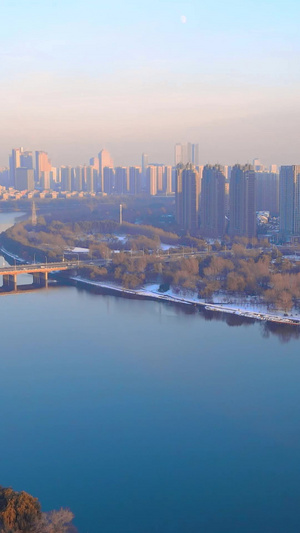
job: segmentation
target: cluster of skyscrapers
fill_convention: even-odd
[[[12,150],[9,160],[9,168],[0,170],[0,185],[13,188],[20,191],[26,190],[31,191],[35,189],[74,192],[80,192],[110,194],[129,194],[136,195],[144,193],[151,195],[163,194],[167,195],[175,192],[175,166],[155,163],[149,163],[147,154],[142,154],[142,166],[115,167],[111,156],[108,151],[104,149],[100,151],[97,157],[92,157],[88,165],[53,167],[46,152],[41,151],[31,152],[18,148]]]
[[[207,237],[221,237],[226,233],[232,236],[238,235],[250,238],[256,235],[256,215],[258,211],[269,212],[272,217],[280,216],[280,233],[285,238],[300,234],[300,165],[278,167],[273,165],[266,169],[256,158],[252,164],[228,166],[216,165],[200,166],[199,145],[190,143],[184,144],[177,143],[174,149],[174,165],[169,165],[150,162],[147,154],[142,154],[141,166],[115,166],[109,151],[102,149],[97,156],[91,158],[88,165],[53,167],[47,153],[43,151],[25,151],[21,148],[13,149],[9,159],[9,168],[0,170],[0,185],[20,191],[47,190],[72,193],[135,195],[144,194],[153,195],[176,195],[176,221],[182,229],[199,232]]]
[[[201,167],[190,164],[177,164],[176,193],[176,215],[178,224],[183,228],[193,232],[198,230],[205,237],[221,237],[226,234],[233,236],[243,236],[251,238],[257,235],[257,212],[267,212],[274,217],[279,217],[279,236],[285,240],[300,236],[300,165],[281,166],[279,172],[276,164],[267,169],[256,159],[252,165],[235,165],[231,167],[226,167],[219,165],[207,165]]]

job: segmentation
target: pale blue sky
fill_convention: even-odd
[[[22,145],[27,148],[45,149],[50,153],[54,164],[77,164],[85,162],[103,147],[110,149],[116,162],[122,164],[139,163],[141,151],[147,151],[153,160],[172,162],[174,142],[200,142],[201,162],[244,162],[258,156],[267,163],[300,163],[298,134],[300,123],[300,43],[299,30],[300,0],[198,1],[134,1],[130,2],[83,0],[0,0],[0,80],[1,151],[0,164],[6,164],[7,153],[12,146]]]

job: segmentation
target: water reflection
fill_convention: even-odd
[[[153,298],[160,306],[172,308],[172,312],[177,316],[184,315],[190,315],[199,314],[199,320],[210,322],[217,321],[224,322],[230,327],[250,327],[259,324],[262,337],[267,339],[273,334],[279,338],[280,342],[286,343],[293,339],[298,339],[300,336],[300,326],[296,326],[270,322],[261,322],[251,318],[227,313],[215,312],[209,311],[204,308],[191,305],[170,302],[158,301]],[[76,287],[79,292],[83,292],[88,291],[90,295],[109,299],[114,298],[123,298],[130,299],[151,300],[148,298],[139,297],[122,293],[116,296],[110,289],[94,286],[84,286],[77,283]]]

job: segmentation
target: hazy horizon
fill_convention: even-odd
[[[48,152],[54,166],[84,164],[104,147],[110,151],[116,165],[140,164],[142,151],[149,154],[149,160],[172,164],[174,144],[178,142],[200,143],[200,164],[217,162],[225,164],[244,163],[258,157],[265,164],[299,164],[298,134],[300,118],[298,53],[299,49],[298,21],[300,6],[296,0],[260,1],[252,0],[223,2],[214,0],[208,5],[195,1],[143,1],[124,4],[117,0],[106,3],[95,0],[58,2],[46,0],[41,3],[17,0],[13,3],[4,0],[1,23],[1,137],[0,166],[7,166],[11,148],[21,146],[30,150],[44,150]]]

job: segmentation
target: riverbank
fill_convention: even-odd
[[[250,318],[254,320],[300,326],[300,316],[294,315],[285,316],[283,312],[270,312],[266,307],[261,304],[254,306],[249,304],[221,304],[209,303],[202,299],[199,299],[196,294],[191,292],[183,294],[182,292],[176,293],[171,289],[163,293],[159,291],[159,285],[155,284],[147,285],[139,289],[127,289],[113,282],[101,281],[94,281],[83,278],[79,276],[73,276],[69,279],[83,286],[92,286],[97,287],[111,294],[120,295],[126,297],[147,299],[171,302],[176,304],[193,305],[211,312],[222,313],[229,313],[241,317]]]

